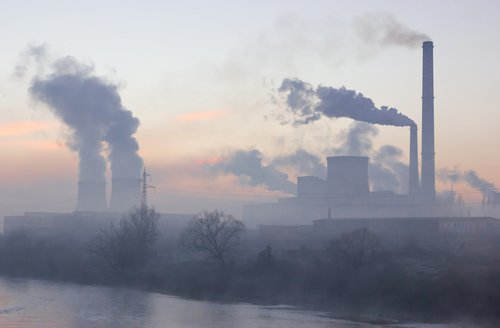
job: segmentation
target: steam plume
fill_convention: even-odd
[[[469,170],[469,171],[464,172],[463,178],[469,185],[477,190],[478,190],[484,195],[488,195],[489,193],[497,190],[494,184],[489,182],[482,178],[473,170]]]
[[[363,41],[367,43],[378,44],[386,46],[401,46],[411,48],[415,48],[421,46],[422,42],[430,40],[430,37],[423,33],[414,30],[402,24],[391,14],[370,14],[358,18],[355,22],[355,27],[358,37]]]
[[[73,132],[72,138],[68,143],[71,149],[79,153],[80,181],[104,181],[105,171],[105,162],[102,155],[102,142],[106,141],[109,146],[109,156],[113,177],[139,177],[142,164],[142,160],[137,153],[138,149],[138,144],[134,136],[139,124],[139,120],[133,116],[131,112],[122,106],[121,99],[117,90],[117,86],[94,74],[94,67],[77,62],[73,57],[63,57],[53,62],[51,66],[51,73],[47,76],[36,76],[33,80],[29,90],[33,99],[45,103],[57,117],[61,119]]]
[[[300,174],[307,175],[311,175],[324,178],[326,174],[326,168],[319,157],[303,149],[298,149],[293,153],[275,158],[271,163],[274,166],[278,168],[287,167],[292,167],[296,169]]]
[[[389,145],[384,145],[374,152],[373,157],[370,162],[369,171],[370,178],[373,190],[384,190],[404,192],[410,191],[408,183],[409,179],[409,169],[407,164],[402,161],[403,151],[395,146]]]
[[[463,172],[457,169],[451,169],[445,168],[439,170],[437,176],[440,180],[444,181],[448,181],[454,183],[461,181],[467,183],[468,185],[476,190],[480,191],[482,195],[487,196],[489,193],[497,191],[496,186],[492,183],[483,178],[480,177],[478,173],[474,170],[467,170]]]
[[[286,94],[286,104],[288,109],[295,115],[293,123],[297,125],[310,123],[319,119],[323,116],[330,117],[345,117],[364,122],[375,124],[398,126],[414,126],[415,122],[395,109],[384,106],[377,108],[372,100],[353,90],[349,90],[343,87],[338,89],[331,87],[320,86],[315,89],[309,83],[296,79],[285,78],[278,91],[282,94]]]
[[[221,172],[234,174],[240,177],[241,181],[252,186],[263,185],[271,190],[282,191],[289,193],[295,192],[295,184],[288,180],[288,175],[285,173],[278,170],[273,164],[265,165],[263,163],[263,154],[258,150],[254,149],[249,151],[239,150],[233,153],[226,161],[215,164],[211,168],[213,172],[219,173]]]
[[[342,141],[339,147],[333,149],[336,155],[359,156],[368,156],[372,150],[373,144],[371,139],[378,134],[378,129],[374,126],[369,124],[358,122],[353,122],[348,129],[341,132],[338,137]]]
[[[369,168],[369,176],[372,189],[376,190],[408,192],[408,165],[402,161],[403,151],[395,146],[389,145],[383,145],[378,149],[374,149],[373,145],[372,138],[378,135],[378,129],[373,125],[362,122],[354,121],[346,130],[339,132],[338,139],[341,141],[340,146],[333,149],[334,155],[362,156],[366,156],[370,157]]]
[[[303,149],[299,149],[292,153],[273,158],[268,165],[263,164],[263,154],[257,149],[251,150],[236,150],[226,160],[208,166],[212,173],[230,173],[240,177],[242,183],[254,186],[263,185],[269,189],[291,193],[295,191],[296,185],[289,180],[289,176],[282,170],[286,168],[292,168],[301,175],[312,175],[320,177],[324,177],[326,173],[326,167],[319,157]],[[377,135],[378,131],[375,126],[361,122],[353,122],[349,128],[339,134],[340,146],[332,150],[332,154],[339,155],[349,155],[370,156],[369,168],[370,180],[373,190],[386,190],[402,192],[408,192],[408,165],[400,160],[403,154],[402,149],[389,145],[382,146],[378,149],[373,149],[371,138]]]

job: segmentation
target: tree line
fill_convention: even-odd
[[[23,233],[0,236],[0,274],[18,277],[28,277],[70,281],[89,284],[118,284],[200,299],[216,299],[226,301],[247,301],[259,303],[309,305],[331,311],[342,309],[342,315],[370,312],[408,315],[411,319],[423,321],[447,318],[459,315],[495,320],[500,319],[497,309],[500,305],[500,259],[498,251],[500,244],[490,245],[479,252],[463,250],[457,253],[442,249],[428,248],[409,242],[394,248],[388,248],[385,240],[367,229],[358,229],[334,238],[321,249],[312,249],[299,245],[295,249],[277,250],[268,245],[256,250],[245,245],[245,225],[230,215],[219,211],[205,211],[193,218],[174,242],[162,237],[158,229],[159,214],[152,208],[138,208],[118,221],[102,228],[99,233],[86,243],[76,243],[70,238],[37,238]]]

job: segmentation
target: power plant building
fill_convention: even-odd
[[[421,170],[422,178],[420,182],[418,164],[418,134],[416,125],[410,126],[409,169],[409,193],[405,195],[397,194],[392,191],[372,192],[369,188],[368,168],[369,158],[357,156],[335,156],[327,158],[327,181],[314,177],[298,177],[297,182],[297,192],[296,197],[278,199],[278,203],[256,204],[244,205],[244,221],[250,225],[268,224],[270,222],[277,224],[306,224],[312,220],[329,215],[338,218],[390,218],[413,217],[441,217],[462,216],[466,215],[463,208],[447,203],[440,202],[436,199],[435,182],[434,110],[433,49],[433,44],[430,40],[423,43],[422,90],[422,151]]]
[[[298,177],[297,182],[297,197],[281,198],[275,203],[248,204],[244,206],[243,217],[246,224],[250,226],[266,225],[270,224],[285,225],[295,224],[302,225],[310,223],[312,220],[330,215],[334,218],[383,218],[420,217],[439,217],[462,216],[466,214],[462,208],[445,203],[429,202],[426,197],[422,198],[418,195],[409,195],[397,194],[391,191],[370,191],[368,175],[368,157],[358,156],[335,156],[327,158],[327,181],[316,177]]]

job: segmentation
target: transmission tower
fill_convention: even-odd
[[[148,207],[147,202],[147,197],[148,189],[156,189],[156,187],[149,184],[147,180],[151,181],[151,175],[146,171],[146,167],[144,167],[143,172],[141,183],[142,183],[141,203],[141,208],[145,209]]]

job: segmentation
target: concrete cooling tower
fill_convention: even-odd
[[[106,205],[106,182],[83,181],[78,182],[78,189],[76,209],[78,211],[105,211],[107,206]]]
[[[359,197],[366,196],[369,194],[368,166],[368,157],[358,156],[335,156],[327,158],[327,192],[330,197],[346,197],[355,195]]]
[[[137,179],[131,178],[112,178],[112,186],[110,203],[109,210],[116,212],[125,212],[129,211],[133,208],[139,206],[140,202],[140,191],[141,181],[138,177]]]

